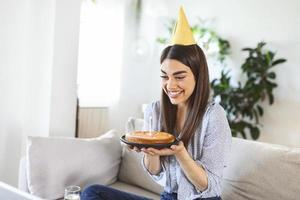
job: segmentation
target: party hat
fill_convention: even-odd
[[[196,44],[191,29],[189,25],[186,17],[182,6],[181,5],[179,12],[178,19],[173,30],[171,42],[171,45],[176,45],[174,44],[183,45],[191,45]]]

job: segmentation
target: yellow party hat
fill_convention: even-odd
[[[178,19],[173,30],[172,38],[171,41],[171,45],[176,45],[174,44],[183,45],[191,45],[196,44],[195,40],[194,39],[193,34],[189,25],[186,17],[182,6],[181,5],[179,12]]]

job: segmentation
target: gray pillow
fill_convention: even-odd
[[[226,200],[237,199],[274,200],[280,199],[293,200],[299,199],[300,185],[300,148],[291,148],[280,145],[269,144],[260,142],[256,142],[237,138],[233,138],[231,152],[227,167],[225,168],[223,180],[223,190],[222,199]]]
[[[77,185],[83,187],[90,184],[95,184],[95,183],[107,185],[111,184],[116,181],[122,152],[118,134],[114,131],[110,131],[98,138],[90,139],[82,139],[55,137],[28,137],[27,160],[27,170],[29,191],[35,195],[47,199],[55,199],[63,197],[65,187],[71,185]]]

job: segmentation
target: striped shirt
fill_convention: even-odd
[[[181,169],[179,164],[174,156],[167,156],[162,163],[162,171],[156,175],[152,175],[148,172],[153,179],[164,186],[164,190],[169,193],[177,193],[178,200],[190,200],[198,198],[206,198],[210,197],[221,196],[221,181],[225,164],[231,145],[231,133],[224,109],[217,103],[211,102],[208,105],[201,124],[197,129],[190,141],[187,149],[190,155],[196,163],[204,168],[208,178],[208,186],[206,190],[202,191],[199,190],[190,182]],[[159,131],[161,130],[161,120],[160,103],[158,101],[151,104],[146,108],[144,118],[144,130],[149,130],[149,125],[148,120],[151,115],[152,117],[152,129]],[[145,170],[144,162],[142,162]]]

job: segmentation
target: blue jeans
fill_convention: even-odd
[[[151,200],[151,199],[133,194],[121,191],[107,186],[99,185],[91,185],[84,189],[82,193],[81,194],[81,200]],[[160,197],[161,200],[177,200],[177,194],[175,193],[171,193],[163,192]],[[221,200],[221,198],[219,197],[211,197],[213,198],[208,198],[196,199],[199,200]]]
[[[121,191],[107,186],[99,185],[92,185],[86,188],[85,188],[81,194],[81,200],[151,200],[151,199],[133,194]]]
[[[161,200],[177,200],[177,193],[171,193],[163,192],[160,197]],[[193,200],[221,200],[221,197],[212,197],[208,198],[199,198]]]

